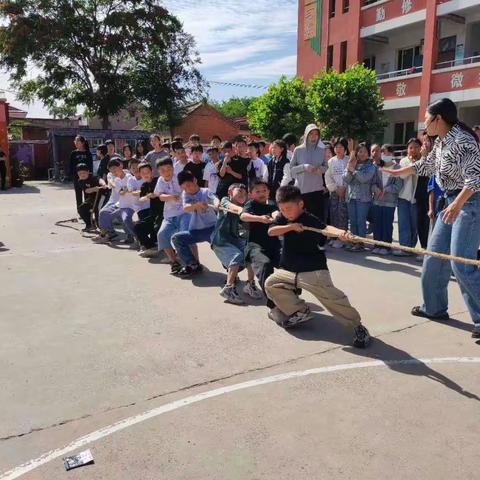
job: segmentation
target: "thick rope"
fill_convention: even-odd
[[[356,236],[352,234],[348,234],[349,240],[354,243],[366,243],[387,248],[392,248],[414,254],[434,257],[442,260],[455,262],[480,267],[480,260],[469,259],[432,251],[421,248],[408,247],[397,244],[393,244],[385,242],[362,237]],[[304,230],[311,231],[325,235],[325,231],[323,230],[307,226],[303,226]]]

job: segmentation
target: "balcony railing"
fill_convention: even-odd
[[[379,74],[377,74],[377,80],[382,80],[394,78],[402,77],[422,72],[423,68],[424,67],[420,66],[418,67],[413,67],[406,69],[393,71]]]
[[[471,57],[449,61],[437,63],[435,66],[435,69],[451,68],[452,67],[467,65],[480,62],[480,55],[476,55]]]
[[[382,0],[363,0],[362,3],[362,7],[365,7],[378,2]]]

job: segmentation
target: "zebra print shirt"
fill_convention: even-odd
[[[454,125],[443,139],[437,138],[430,154],[412,165],[418,175],[429,176],[435,175],[436,180],[438,184],[443,191],[452,191],[467,188],[475,192],[480,192],[480,148],[474,137],[462,129],[458,125]]]

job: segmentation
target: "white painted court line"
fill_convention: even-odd
[[[13,480],[55,459],[70,453],[86,445],[111,435],[127,428],[163,414],[212,398],[221,396],[229,393],[254,387],[317,374],[357,369],[395,365],[448,364],[456,363],[467,364],[475,364],[480,363],[480,357],[445,357],[443,358],[415,359],[384,361],[379,360],[315,368],[301,371],[296,371],[270,376],[223,387],[187,397],[127,418],[81,437],[62,448],[53,450],[27,462],[1,475],[0,480]]]

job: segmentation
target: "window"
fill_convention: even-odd
[[[347,13],[349,10],[349,0],[343,0],[342,7],[342,11],[343,13]]]
[[[395,123],[394,128],[394,145],[405,145],[410,138],[416,137],[415,122],[407,122],[403,123]]]
[[[346,70],[347,64],[347,41],[345,41],[341,43],[340,50],[340,72],[344,72]]]
[[[398,54],[397,69],[402,70],[408,69],[417,66],[421,66],[423,62],[423,58],[421,54],[421,46],[416,46],[398,50]]]
[[[364,66],[372,70],[375,70],[376,62],[376,58],[373,54],[372,56],[364,59],[363,62]]]
[[[332,68],[333,64],[333,57],[334,49],[333,45],[329,45],[327,51],[327,70],[329,70]]]
[[[438,52],[438,58],[437,63],[446,62],[455,60],[456,44],[457,40],[455,35],[439,39]]]
[[[329,17],[331,18],[335,17],[335,6],[336,0],[330,0],[329,3]]]

